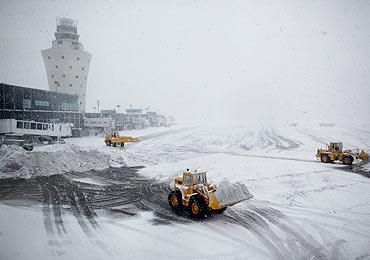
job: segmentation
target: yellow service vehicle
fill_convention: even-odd
[[[104,140],[107,146],[111,146],[115,147],[119,144],[122,148],[124,146],[125,142],[138,142],[139,140],[140,139],[128,136],[120,136],[118,131],[111,131],[111,132],[107,134]]]
[[[331,163],[337,160],[342,162],[343,164],[347,165],[351,165],[355,159],[367,160],[370,158],[369,157],[368,153],[367,153],[362,150],[361,152],[357,151],[347,150],[343,150],[343,146],[342,142],[330,142],[326,149],[319,149],[317,150],[316,157],[325,163]]]
[[[206,172],[197,173],[193,173],[188,170],[180,177],[175,178],[173,188],[175,189],[169,193],[168,200],[170,205],[175,211],[180,211],[187,209],[192,217],[197,218],[202,218],[209,213],[213,212],[218,213],[224,212],[228,207],[253,197],[249,192],[247,188],[244,184],[239,183],[232,185],[225,185],[226,187],[221,186],[219,187],[214,184],[207,183],[207,179]]]

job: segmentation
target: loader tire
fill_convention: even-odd
[[[183,205],[182,204],[182,197],[181,192],[177,191],[171,191],[168,197],[168,201],[172,209],[177,210],[175,211],[179,211],[181,210]]]
[[[120,144],[122,148],[123,146],[124,148],[124,142],[123,142]]]
[[[194,196],[190,198],[189,203],[189,208],[190,216],[194,218],[199,219],[204,218],[206,213],[206,209],[205,204],[203,199],[198,196]]]
[[[321,157],[321,161],[325,163],[330,163],[331,161],[329,155],[325,154],[322,154]]]
[[[108,146],[112,146],[110,145],[112,144],[110,140],[106,142],[107,147]]]
[[[117,143],[113,143],[113,147],[116,147],[117,145]]]
[[[342,159],[342,163],[345,165],[351,165],[353,163],[354,159],[352,156],[346,156]]]

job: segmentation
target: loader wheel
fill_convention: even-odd
[[[117,143],[113,143],[113,147],[116,147],[117,145]]]
[[[323,154],[322,156],[321,154],[321,161],[325,163],[327,163],[331,162],[331,161],[328,155],[327,154]]]
[[[347,165],[351,165],[353,161],[354,160],[352,156],[345,156],[342,161],[343,164]]]
[[[199,218],[204,218],[205,216],[206,211],[204,201],[200,198],[196,196],[194,196],[190,198],[189,205],[189,210],[191,217],[201,219]]]
[[[179,211],[182,207],[182,197],[181,192],[177,191],[171,191],[171,192],[168,197],[168,200],[170,205],[174,210]]]
[[[108,146],[112,146],[110,145],[112,144],[110,140],[106,142],[107,147]]]
[[[124,148],[124,142],[123,142],[120,144],[122,148],[123,146]]]

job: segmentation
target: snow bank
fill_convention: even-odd
[[[253,196],[249,191],[245,184],[240,182],[234,183],[230,183],[228,180],[224,179],[219,185],[218,189],[216,190],[215,195],[218,199],[221,205],[226,205],[231,204],[245,200],[252,198]]]
[[[363,166],[363,168],[364,170],[369,172],[370,174],[370,161],[368,160],[367,162],[366,160]]]
[[[117,165],[121,162],[119,157],[112,157],[108,154],[103,153],[95,149],[85,150],[81,150],[77,145],[55,145],[48,147],[48,151],[36,150],[31,152],[27,152],[22,148],[18,146],[10,146],[4,145],[0,147],[0,178],[13,177],[20,177],[27,178],[36,175],[46,175],[59,174],[67,172],[82,172],[92,170],[101,170],[113,165]],[[52,147],[54,151],[50,151]]]
[[[22,147],[13,145],[9,146],[3,144],[0,148],[0,178],[5,177],[25,177],[29,176],[29,171],[16,159],[18,158],[25,157],[26,153],[26,152]]]

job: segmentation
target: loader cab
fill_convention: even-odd
[[[120,137],[119,132],[117,131],[112,131],[105,137],[108,138],[116,138]]]
[[[185,201],[185,205],[187,205],[187,203],[192,195],[194,195],[194,193],[199,193],[202,189],[204,192],[204,188],[205,186],[206,188],[207,184],[206,172],[198,173],[193,173],[188,171],[183,173],[181,188],[182,195]],[[175,178],[175,186],[176,188],[176,184],[180,184]]]
[[[118,138],[119,136],[119,132],[117,131],[112,131],[111,133],[111,137],[114,138]]]
[[[185,186],[191,186],[199,184],[206,184],[207,182],[206,172],[197,173],[185,172],[183,174],[183,180],[182,184]]]
[[[190,172],[184,172],[183,175],[183,180],[182,185],[190,187],[191,186],[194,184],[193,178],[193,174]]]
[[[343,146],[342,142],[331,142],[328,146],[328,150],[333,151],[342,151],[343,147]]]
[[[207,183],[206,172],[201,172],[203,173],[199,173],[193,174],[194,184],[205,184]]]

